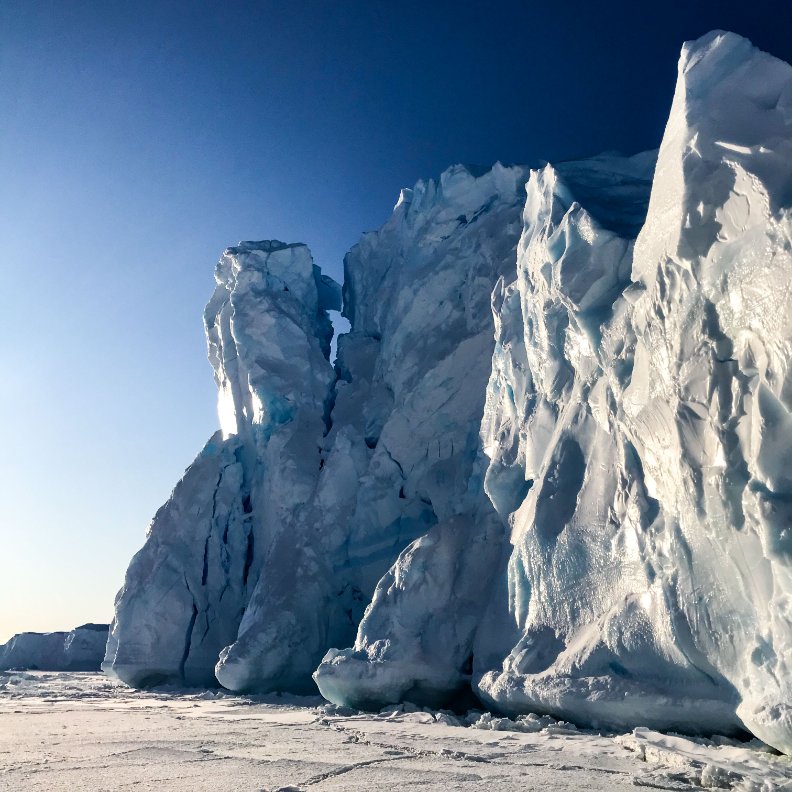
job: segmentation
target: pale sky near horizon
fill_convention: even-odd
[[[778,57],[792,59],[792,43],[777,13],[782,3],[669,2],[652,9],[628,2],[385,2],[310,0],[290,2],[48,2],[5,0],[0,5],[0,246],[3,383],[0,411],[6,423],[0,469],[0,643],[17,631],[67,629],[87,621],[108,621],[129,560],[144,541],[147,523],[216,426],[214,382],[205,355],[201,314],[213,287],[212,268],[223,248],[245,238],[308,242],[322,269],[341,279],[343,255],[361,233],[384,223],[401,189],[458,161],[483,164],[568,159],[608,150],[637,151],[658,145],[672,96],[680,44],[715,27],[732,29]]]

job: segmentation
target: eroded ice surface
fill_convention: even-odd
[[[331,469],[345,458],[359,459],[359,466],[342,486],[332,477],[325,499],[332,502],[342,493],[347,505],[333,524],[338,573],[358,594],[361,606],[374,597],[354,640],[360,609],[350,629],[351,650],[330,653],[314,676],[324,695],[356,705],[376,706],[411,697],[438,704],[468,684],[473,638],[491,581],[488,572],[497,565],[505,544],[505,532],[482,488],[484,462],[477,433],[494,344],[488,294],[497,279],[512,268],[519,231],[525,169],[497,166],[477,178],[461,166],[403,193],[391,219],[378,233],[366,235],[346,259],[345,308],[353,329],[338,342],[341,376],[334,414],[334,453],[327,459]]]
[[[146,545],[132,562],[119,598],[105,666],[133,685],[163,679],[206,683],[216,678],[231,690],[312,690],[311,674],[330,700],[365,708],[408,699],[436,706],[472,688],[490,705],[512,715],[538,711],[591,726],[673,728],[696,733],[748,730],[784,751],[792,751],[790,569],[792,498],[791,341],[792,69],[732,34],[713,33],[683,47],[673,105],[659,154],[607,155],[533,170],[498,165],[479,176],[461,165],[403,192],[386,226],[365,236],[346,258],[343,308],[352,330],[339,338],[335,368],[328,362],[331,329],[326,312],[340,307],[340,287],[318,271],[303,245],[245,243],[224,253],[206,315],[209,352],[218,385],[221,432],[211,439],[155,519]]]
[[[142,686],[166,678],[206,684],[214,679],[234,690],[316,690],[311,675],[330,646],[349,646],[378,582],[402,551],[431,528],[431,541],[449,542],[450,559],[457,556],[461,532],[482,547],[482,562],[501,555],[505,534],[481,485],[484,467],[478,435],[494,341],[488,295],[497,279],[513,267],[527,170],[498,166],[479,176],[460,166],[404,192],[387,225],[364,237],[347,257],[344,310],[352,330],[339,339],[335,372],[327,360],[331,328],[326,311],[341,308],[340,288],[316,270],[305,246],[247,242],[226,252],[217,269],[218,287],[205,312],[209,354],[217,379],[222,432],[213,437],[153,521],[148,541],[132,562],[119,597],[105,667],[129,683]],[[475,617],[458,618],[451,590],[444,610],[438,601],[435,624],[451,631],[450,640],[416,663],[406,642],[387,655],[390,690],[377,693],[376,700],[397,701],[416,684],[438,684],[440,697],[468,683]],[[480,575],[461,576],[455,584],[477,608],[484,605]]]
[[[297,643],[281,665],[257,670],[245,662],[259,640],[267,644],[286,640],[295,616],[267,604],[268,586],[309,585],[310,576],[280,552],[305,539],[302,506],[310,497],[320,472],[322,440],[334,374],[328,359],[332,329],[326,310],[339,308],[340,288],[317,270],[306,246],[269,241],[242,244],[225,252],[216,269],[217,289],[204,312],[209,354],[219,391],[218,408],[223,429],[212,437],[153,520],[146,544],[133,559],[119,595],[104,668],[136,686],[169,679],[205,685],[215,682],[215,665],[223,652],[218,678],[230,687],[252,687],[269,682],[276,688],[297,688],[313,668],[310,648]],[[272,558],[272,575],[262,575],[262,566]],[[306,626],[316,642],[328,639]],[[262,635],[260,619],[266,619],[269,632]]]

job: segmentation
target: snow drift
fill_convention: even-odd
[[[581,723],[705,732],[746,729],[786,752],[792,751],[790,526],[792,515],[792,291],[792,69],[733,34],[715,32],[683,47],[674,101],[659,154],[608,155],[531,170],[497,165],[485,173],[459,166],[403,192],[390,220],[346,256],[342,307],[351,324],[331,366],[329,310],[341,308],[340,287],[315,268],[306,246],[244,242],[223,254],[206,316],[209,354],[217,380],[222,431],[212,438],[157,515],[119,595],[104,667],[133,685],[163,679],[220,684],[235,689],[308,691],[314,683],[332,701],[366,708],[408,699],[439,706],[469,689],[506,714],[541,711]]]

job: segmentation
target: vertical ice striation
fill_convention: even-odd
[[[668,582],[693,647],[734,687],[739,697],[738,717],[756,736],[788,752],[792,749],[792,541],[792,370],[792,68],[732,34],[714,33],[683,49],[676,92],[658,163],[647,222],[637,241],[633,276],[641,293],[634,310],[635,345],[633,375],[623,395],[624,426],[639,450],[651,495],[663,504],[666,537],[678,537],[667,549],[675,570]]]
[[[526,169],[499,165],[478,176],[460,165],[445,172],[438,181],[419,182],[412,191],[404,191],[390,221],[378,232],[366,235],[345,259],[345,308],[353,329],[339,341],[340,379],[334,417],[335,446],[357,448],[359,478],[349,477],[347,489],[333,484],[335,493],[345,491],[348,504],[345,520],[336,526],[337,546],[332,550],[339,576],[356,592],[362,605],[373,599],[362,620],[352,650],[330,651],[313,678],[327,697],[367,707],[408,699],[441,703],[469,685],[471,651],[479,616],[505,544],[505,531],[481,487],[484,467],[478,431],[494,342],[488,296],[498,279],[513,267]]]
[[[399,676],[398,691],[426,684],[441,697],[470,681],[470,651],[477,619],[469,613],[454,627],[459,598],[470,603],[471,613],[485,603],[490,571],[503,554],[504,530],[481,486],[484,468],[478,433],[494,341],[488,296],[497,279],[513,267],[526,169],[498,165],[482,174],[460,165],[403,193],[390,220],[378,232],[367,234],[347,257],[344,308],[352,330],[340,338],[335,372],[327,360],[331,328],[325,310],[341,308],[340,288],[316,270],[305,246],[247,242],[226,252],[217,268],[217,288],[205,312],[209,354],[215,373],[222,430],[211,439],[154,520],[146,546],[134,558],[119,598],[105,667],[138,686],[166,678],[206,684],[214,679],[234,690],[316,690],[311,675],[329,647],[351,645],[366,607],[375,595],[383,609],[404,607],[378,582],[404,550],[399,573],[412,581],[439,562],[447,568],[469,542],[482,550],[468,565],[478,574],[462,575],[427,612],[427,600],[409,606],[423,609],[406,632],[397,654],[387,654],[388,674]],[[426,657],[417,665],[409,655],[425,624],[432,622],[453,632],[445,646],[427,647]],[[367,619],[364,643],[386,628],[386,622]],[[434,685],[421,676],[439,679],[452,672],[453,679]],[[392,691],[374,698],[388,700],[402,693]],[[436,543],[446,555],[426,553]]]
[[[481,695],[506,712],[545,710],[574,720],[616,725],[633,723],[640,700],[642,722],[657,726],[710,730],[732,725],[735,699],[729,685],[685,646],[671,587],[660,573],[656,550],[677,542],[665,533],[662,508],[646,487],[639,452],[623,429],[620,402],[625,382],[629,382],[634,345],[629,298],[635,236],[646,213],[654,164],[653,152],[630,158],[607,156],[535,170],[528,181],[523,233],[518,252],[516,282],[499,284],[493,299],[498,334],[482,427],[483,446],[491,459],[484,486],[499,512],[511,521],[514,548],[507,568],[508,589],[495,601],[480,633],[474,668]]]

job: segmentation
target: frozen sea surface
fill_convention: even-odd
[[[524,716],[514,721],[476,712],[463,717],[397,706],[378,714],[362,714],[309,697],[241,696],[218,690],[178,689],[133,690],[100,674],[78,673],[14,672],[0,674],[0,790],[183,790],[242,791],[419,789],[426,790],[606,790],[614,792],[642,787],[671,790],[730,789],[757,792],[792,789],[792,763],[757,742],[741,743],[729,739],[695,740],[639,728],[628,734],[598,734],[544,717]]]

